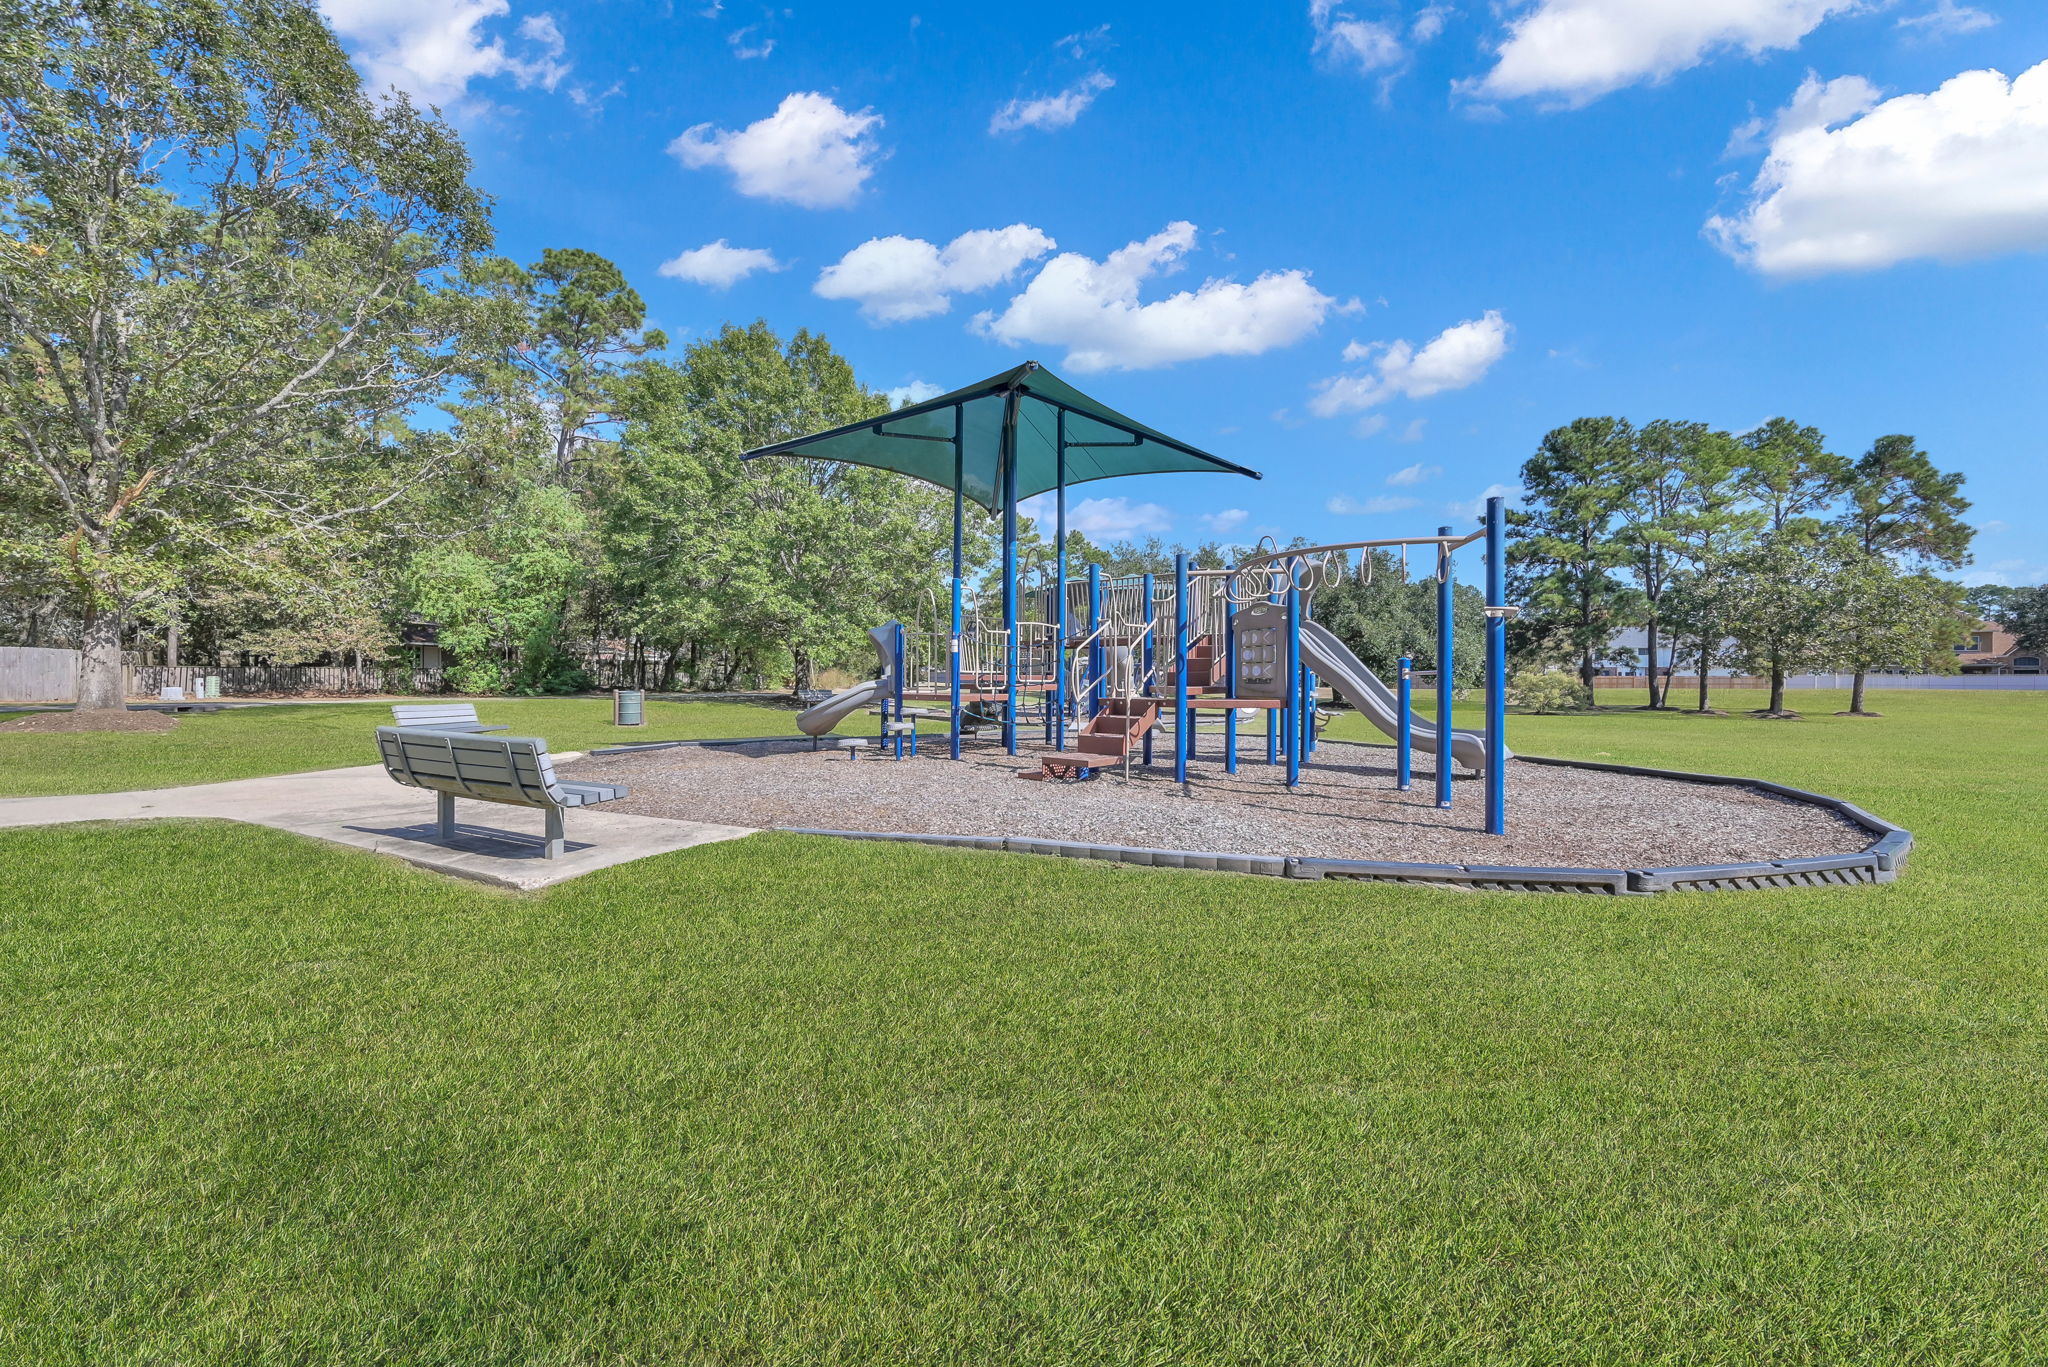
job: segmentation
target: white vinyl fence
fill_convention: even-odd
[[[1925,674],[1869,674],[1864,683],[1869,689],[2048,690],[2048,675],[2040,674],[1991,675],[1986,674],[1931,675]],[[1853,684],[1853,676],[1848,674],[1794,675],[1787,679],[1788,688],[1850,689]]]

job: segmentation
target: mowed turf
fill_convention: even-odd
[[[377,762],[374,730],[393,721],[388,703],[323,703],[256,707],[184,715],[173,732],[158,734],[119,732],[0,734],[0,797],[109,792],[204,783]],[[795,709],[773,703],[647,701],[643,727],[615,727],[608,698],[579,698],[477,700],[480,721],[510,726],[505,734],[542,736],[555,752],[661,739],[798,735]],[[848,734],[872,734],[875,722],[858,713],[841,728]],[[21,713],[0,713],[0,723],[17,718]]]
[[[1517,748],[1768,776],[1848,796],[1917,830],[1914,863],[1895,886],[1615,900],[1314,884],[768,835],[679,853],[519,897],[260,829],[189,822],[0,832],[0,993],[0,1361],[47,1363],[2025,1363],[2048,1357],[2048,860],[2041,835],[2048,695],[1883,694],[1884,720],[1761,721],[1625,714],[1513,720]]]

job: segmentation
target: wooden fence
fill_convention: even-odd
[[[442,671],[398,666],[276,666],[224,667],[196,665],[192,666],[133,666],[128,669],[127,693],[132,697],[155,698],[165,686],[183,688],[189,697],[197,693],[200,680],[218,678],[222,696],[377,695],[418,695],[442,692],[444,685]]]
[[[0,646],[0,701],[25,702],[72,702],[77,698],[79,653],[75,650]]]

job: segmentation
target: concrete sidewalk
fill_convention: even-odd
[[[82,821],[211,818],[243,821],[400,858],[423,868],[519,890],[539,889],[596,870],[654,855],[754,834],[752,828],[609,813],[598,807],[567,812],[568,841],[564,855],[551,861],[541,856],[544,815],[539,809],[457,800],[457,837],[449,843],[438,840],[434,794],[394,783],[380,764],[201,785],[96,795],[0,799],[0,827],[38,826]]]

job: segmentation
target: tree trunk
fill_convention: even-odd
[[[1768,712],[1777,713],[1784,711],[1784,699],[1786,674],[1781,665],[1774,661],[1770,670],[1770,688]]]
[[[1653,612],[1648,618],[1646,643],[1649,671],[1649,707],[1654,710],[1662,707],[1665,700],[1659,677],[1658,665],[1659,655],[1659,641],[1658,620]]]
[[[1594,653],[1592,647],[1586,647],[1582,652],[1582,657],[1580,665],[1580,676],[1582,685],[1590,696],[1594,687],[1593,682],[1596,669]]]
[[[794,650],[792,654],[793,668],[793,695],[800,695],[812,687],[814,673],[810,654],[804,650]]]
[[[1851,714],[1856,715],[1863,715],[1865,710],[1865,688],[1866,672],[1860,668],[1853,673],[1852,683]]]
[[[166,625],[164,650],[166,667],[177,668],[180,664],[180,622],[174,615]]]
[[[89,600],[84,615],[81,638],[81,661],[77,711],[126,710],[122,647],[122,614],[116,609],[103,607]]]
[[[1709,675],[1711,651],[1703,635],[1701,648],[1698,659],[1698,710],[1703,713],[1709,711]]]

